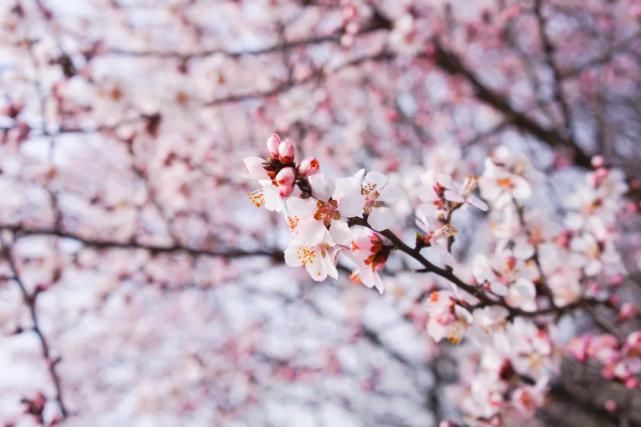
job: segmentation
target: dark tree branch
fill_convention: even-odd
[[[61,418],[65,419],[69,414],[63,398],[63,394],[60,375],[57,370],[57,366],[60,361],[60,358],[53,359],[51,353],[51,347],[41,328],[37,308],[37,298],[39,294],[39,288],[30,293],[25,284],[22,280],[11,249],[0,235],[0,243],[2,247],[2,254],[9,266],[12,275],[11,279],[15,282],[22,296],[23,301],[28,310],[32,323],[32,329],[38,340],[40,347],[42,356],[47,367],[47,370],[55,390],[55,400],[59,409]]]
[[[483,83],[477,75],[471,71],[455,53],[445,48],[438,39],[433,39],[434,49],[433,61],[439,68],[448,74],[455,76],[462,76],[472,87],[478,100],[500,112],[505,116],[506,121],[521,130],[533,136],[542,142],[554,148],[564,148],[572,151],[576,165],[587,168],[591,166],[591,160],[589,155],[571,139],[554,129],[546,128],[524,113],[516,110],[512,107],[506,97],[493,90]]]
[[[543,50],[546,65],[550,68],[553,76],[553,90],[554,98],[560,108],[566,133],[570,139],[572,134],[570,109],[563,93],[561,72],[555,60],[555,54],[556,50],[552,42],[546,33],[547,21],[543,14],[542,8],[543,6],[543,0],[535,0],[534,6],[534,10],[539,29],[539,37]]]
[[[431,262],[420,253],[420,248],[412,248],[403,242],[398,236],[388,229],[379,233],[390,241],[394,248],[404,253],[420,263],[424,268],[418,272],[432,273],[449,281],[457,287],[478,299],[479,303],[471,307],[475,309],[490,306],[500,306],[505,308],[509,313],[509,318],[519,317],[526,317],[533,318],[545,315],[553,315],[559,317],[573,312],[577,309],[605,304],[606,302],[591,298],[585,297],[564,306],[558,307],[554,306],[533,311],[529,311],[508,305],[506,301],[502,299],[494,299],[484,292],[482,288],[465,282],[455,274],[452,269],[439,267]],[[350,226],[357,225],[372,229],[364,218],[350,218],[349,222]]]
[[[53,228],[30,228],[19,225],[0,225],[0,230],[5,230],[10,231],[15,234],[16,239],[33,236],[50,237],[73,240],[78,242],[87,247],[95,249],[113,249],[136,250],[144,250],[154,254],[171,254],[182,253],[194,256],[199,256],[229,258],[269,257],[276,261],[283,261],[283,256],[282,251],[278,249],[266,249],[248,250],[237,248],[222,248],[218,249],[198,248],[182,245],[177,243],[170,245],[157,245],[140,242],[134,239],[127,241],[115,241],[91,237],[82,236],[69,231]]]

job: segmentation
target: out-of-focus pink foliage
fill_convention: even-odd
[[[508,426],[538,421],[560,397],[606,423],[640,422],[624,395],[586,404],[564,389],[561,364],[570,361],[599,368],[603,381],[638,390],[641,371],[639,308],[639,163],[641,2],[630,0],[415,1],[397,0],[160,0],[5,0],[0,6],[0,419],[4,425],[127,425],[306,426],[437,425]]]

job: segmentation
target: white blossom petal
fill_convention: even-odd
[[[479,198],[472,194],[471,194],[467,196],[467,202],[471,205],[477,208],[482,211],[487,211],[489,207],[488,207],[487,203],[486,203]]]
[[[333,244],[331,237],[323,223],[312,218],[308,220],[302,221],[298,224],[296,235],[294,241],[295,244],[307,246],[314,246],[324,242],[331,244]]]
[[[325,269],[325,265],[320,255],[321,254],[316,253],[312,262],[305,265],[307,271],[312,279],[319,282],[325,280],[327,277],[327,272]]]
[[[362,215],[365,204],[365,200],[359,190],[358,192],[344,197],[339,199],[338,208],[342,217],[344,218],[359,217]],[[360,183],[359,186],[360,189]]]
[[[270,211],[280,212],[283,208],[283,200],[280,195],[277,188],[271,184],[271,181],[260,181],[263,189],[263,193],[265,204],[265,208]]]
[[[386,184],[388,179],[385,175],[379,172],[375,171],[369,171],[365,176],[363,182],[366,185],[370,184],[375,186],[380,191]]]
[[[444,192],[444,196],[446,200],[456,203],[462,203],[466,200],[463,197],[463,196],[452,190],[447,190]]]
[[[330,225],[329,232],[335,244],[337,244],[346,246],[350,244],[352,236],[347,222],[338,220],[340,221],[332,221],[332,224]]]
[[[369,225],[376,231],[382,231],[388,229],[393,223],[393,217],[391,211],[388,207],[378,207],[371,210],[367,220]]]
[[[516,176],[511,176],[514,183],[514,187],[512,193],[516,199],[521,200],[525,200],[529,198],[532,194],[532,190],[530,185],[528,181],[522,177]]]
[[[284,258],[287,265],[291,267],[301,267],[302,263],[298,255],[299,246],[291,245],[285,249],[284,254]]]
[[[387,204],[392,204],[396,202],[401,199],[402,195],[402,191],[401,187],[394,183],[390,183],[379,191],[379,195],[377,200]]]
[[[329,199],[334,191],[334,184],[331,180],[327,179],[324,173],[318,173],[308,177],[308,179],[314,196],[319,199],[325,201]]]
[[[503,283],[497,280],[497,281],[490,282],[490,288],[492,292],[499,296],[505,297],[509,294],[509,290],[507,286]]]
[[[315,200],[310,198],[306,199],[296,197],[292,197],[287,200],[286,204],[288,211],[288,215],[296,216],[300,219],[307,219],[312,217],[317,209],[317,205]]]
[[[264,169],[263,164],[265,160],[259,157],[254,156],[248,157],[243,160],[248,173],[249,178],[258,180],[263,179],[267,179],[268,177],[267,171]]]

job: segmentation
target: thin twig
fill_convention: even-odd
[[[38,289],[30,293],[22,280],[11,250],[0,234],[0,243],[2,247],[2,253],[8,264],[13,276],[12,278],[19,289],[24,303],[28,310],[32,321],[32,330],[37,337],[40,347],[42,356],[46,364],[49,375],[55,390],[55,400],[59,409],[61,418],[64,419],[68,416],[68,411],[64,401],[60,375],[57,370],[57,366],[61,359],[60,358],[52,359],[51,354],[51,347],[41,328],[37,308],[37,303]]]

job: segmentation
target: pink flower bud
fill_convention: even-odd
[[[636,377],[631,377],[626,380],[625,379],[625,384],[626,388],[631,389],[638,387],[639,383]]]
[[[274,157],[278,156],[279,150],[279,146],[281,142],[280,138],[277,133],[273,133],[268,139],[266,143],[269,154]]]
[[[284,198],[287,197],[293,193],[294,187],[293,183],[289,184],[278,185],[279,195]]]
[[[638,309],[636,305],[628,302],[629,303],[624,303],[621,307],[619,311],[619,320],[622,321],[628,320],[638,314]]]
[[[627,338],[626,341],[626,346],[641,351],[641,331],[631,333]]]
[[[286,186],[293,185],[295,180],[296,176],[294,168],[290,167],[287,167],[280,170],[276,175],[275,180],[279,187],[282,186]]]
[[[302,161],[298,169],[300,174],[304,176],[310,176],[318,172],[319,168],[319,161],[315,158],[307,158]]]
[[[633,202],[629,201],[631,202],[626,203],[625,208],[626,212],[632,214],[636,213],[637,211],[637,205]]]
[[[616,401],[609,399],[604,402],[604,406],[607,411],[612,413],[617,411],[618,409],[618,405]]]
[[[591,163],[594,168],[600,168],[604,166],[605,162],[603,156],[597,155],[598,156],[593,156],[591,160]]]
[[[288,139],[283,140],[285,141],[281,141],[278,147],[278,155],[280,159],[283,163],[289,163],[294,160],[295,150],[294,144]]]
[[[614,286],[618,286],[622,285],[625,279],[625,277],[624,276],[620,274],[616,274],[610,278],[610,285]]]

